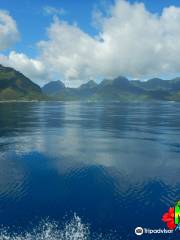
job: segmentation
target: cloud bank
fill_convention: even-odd
[[[142,79],[154,76],[174,74],[178,74],[180,70],[180,8],[172,6],[163,9],[162,14],[153,14],[146,9],[143,3],[139,3],[131,4],[127,1],[123,0],[117,0],[113,6],[109,6],[108,15],[96,14],[97,18],[97,22],[99,29],[97,36],[92,36],[85,32],[76,25],[72,25],[54,16],[53,21],[47,30],[48,40],[40,41],[37,45],[39,52],[37,59],[29,59],[23,54],[22,59],[18,58],[19,54],[14,52],[6,57],[6,63],[11,65],[16,64],[11,60],[12,56],[18,59],[19,64],[18,68],[23,70],[25,74],[29,71],[28,67],[32,69],[33,65],[32,78],[34,70],[34,76],[40,71],[43,77],[43,72],[48,71],[49,76],[55,75],[64,80],[70,82],[71,86],[77,85],[90,79],[105,78],[112,78],[121,75]],[[26,68],[20,66],[20,62],[26,60]]]

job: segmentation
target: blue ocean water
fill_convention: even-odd
[[[151,229],[166,228],[166,224],[161,220],[163,214],[180,199],[180,103],[170,102],[144,102],[124,103],[114,102],[110,103],[50,102],[27,102],[25,103],[0,103],[0,235],[0,239],[5,240],[9,239],[16,240],[46,239],[55,240],[117,239],[129,240],[140,239],[180,239],[180,233],[170,234],[135,236],[134,229],[138,226]]]

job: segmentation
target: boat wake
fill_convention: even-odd
[[[11,230],[10,228],[6,228],[4,227],[0,228],[0,240],[114,240],[121,239],[114,236],[114,234],[109,234],[105,236],[101,234],[94,234],[90,233],[89,226],[86,224],[82,223],[82,221],[80,217],[75,214],[74,214],[73,218],[69,221],[64,224],[62,228],[58,223],[54,221],[46,220],[41,221],[37,227],[35,227],[30,231],[23,232],[21,231],[16,232]]]
[[[57,223],[48,220],[44,220],[36,227],[30,232],[18,233],[14,233],[9,230],[11,229],[6,228],[2,228],[0,231],[0,240],[86,240],[90,239],[89,227],[82,223],[81,219],[75,214],[72,220],[65,224],[65,225],[62,230]]]

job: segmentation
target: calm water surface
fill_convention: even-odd
[[[121,239],[125,240],[142,239],[180,239],[180,234],[171,236],[150,236],[136,237],[134,233],[135,227],[140,226],[150,228],[163,228],[167,226],[160,220],[162,216],[180,197],[180,103],[77,103],[43,102],[41,103],[0,103],[0,224],[3,228],[0,232],[0,239],[69,239],[73,240],[94,239]]]

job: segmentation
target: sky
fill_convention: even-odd
[[[131,79],[139,79],[144,80],[154,77],[161,77],[165,79],[180,76],[180,0],[85,0],[16,0],[0,0],[0,64],[12,67],[21,72],[41,86],[50,81],[61,79],[66,85],[75,87],[92,79],[98,82],[102,79],[110,79],[122,75],[129,77]]]

